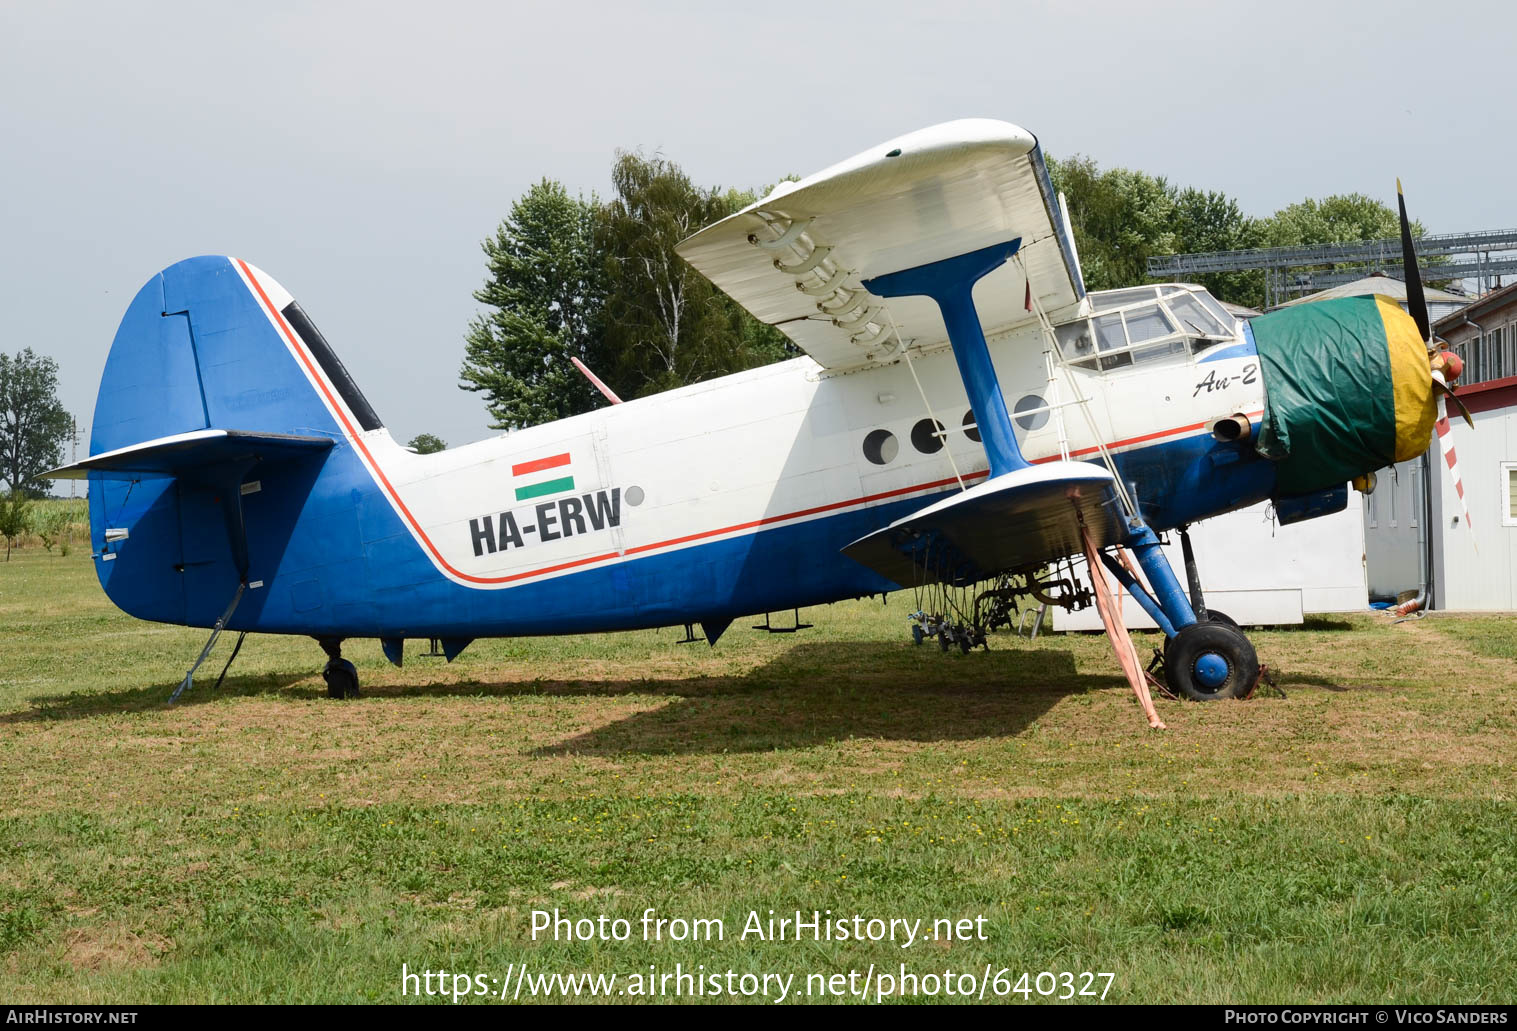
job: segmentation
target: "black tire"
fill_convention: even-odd
[[[961,653],[966,655],[969,654],[973,646],[972,642],[967,634],[960,636],[958,641]]]
[[[1165,673],[1168,684],[1177,695],[1195,701],[1209,701],[1242,697],[1250,692],[1258,678],[1259,670],[1256,652],[1246,636],[1237,628],[1221,622],[1196,623],[1180,630],[1165,648]]]
[[[940,631],[938,635],[938,640],[941,651],[945,653],[949,650],[950,643],[946,632]]]
[[[359,697],[359,687],[356,669],[352,663],[344,659],[335,659],[328,662],[322,673],[327,685],[328,697],[336,699]]]
[[[920,646],[925,639],[926,635],[923,629],[920,625],[912,625],[911,632],[915,645]]]
[[[1232,617],[1221,611],[1208,608],[1208,622],[1232,627],[1241,631],[1241,627]],[[1165,638],[1163,646],[1163,650],[1166,661],[1173,638]]]

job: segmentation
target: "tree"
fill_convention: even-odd
[[[1147,258],[1156,255],[1262,246],[1263,224],[1243,213],[1236,200],[1220,192],[1176,187],[1163,178],[1120,167],[1102,170],[1092,159],[1078,155],[1063,161],[1049,160],[1050,174],[1056,189],[1065,194],[1087,287],[1094,290],[1140,285],[1147,282]],[[1255,271],[1202,276],[1200,283],[1221,299],[1254,306],[1263,302],[1263,275]]]
[[[6,544],[6,561],[10,560],[10,553],[17,540],[28,532],[30,527],[29,503],[24,492],[20,489],[12,487],[0,504],[0,537],[4,537]]]
[[[1063,161],[1047,159],[1054,187],[1065,194],[1087,285],[1092,291],[1147,283],[1147,259],[1152,255],[1336,243],[1395,238],[1399,235],[1398,211],[1372,198],[1357,193],[1302,200],[1259,220],[1245,215],[1235,200],[1223,193],[1190,187],[1178,189],[1162,178],[1123,168],[1101,169],[1092,159],[1078,155]],[[1200,276],[1200,283],[1220,299],[1254,307],[1265,304],[1265,277],[1261,269]],[[1413,236],[1422,236],[1422,226],[1412,223]],[[1399,260],[1399,249],[1387,256]],[[1435,258],[1428,265],[1447,259]]]
[[[43,472],[62,463],[64,443],[71,432],[71,419],[57,398],[57,363],[50,357],[38,355],[28,348],[13,356],[0,353],[0,476],[12,491],[43,492],[43,483],[37,478]]]
[[[1308,198],[1281,209],[1264,222],[1265,246],[1304,246],[1394,238],[1400,235],[1399,213],[1382,202],[1361,194],[1331,195],[1320,200]],[[1413,235],[1421,235],[1421,225],[1413,225]]]
[[[1315,245],[1394,239],[1400,236],[1399,211],[1362,193],[1329,196],[1320,200],[1308,198],[1279,210],[1264,223],[1265,245],[1298,247]],[[1341,268],[1369,276],[1373,268],[1325,264],[1313,267],[1318,271],[1330,271]],[[1400,247],[1392,243],[1385,256],[1389,261],[1400,261]],[[1422,264],[1435,266],[1447,262],[1447,256],[1422,259]],[[1413,221],[1410,226],[1413,237],[1420,237],[1425,231],[1420,223]],[[1307,273],[1308,269],[1295,269],[1292,274]]]
[[[1175,221],[1176,193],[1163,178],[1124,168],[1101,170],[1094,160],[1078,155],[1063,161],[1048,159],[1050,174],[1056,190],[1065,194],[1087,288],[1094,290],[1137,285],[1147,282],[1146,260],[1150,255],[1174,253],[1176,244]]]
[[[759,365],[784,357],[788,350],[783,336],[771,327],[762,326],[675,253],[676,243],[753,200],[749,192],[698,188],[676,164],[660,156],[646,157],[636,152],[619,152],[611,173],[616,195],[601,208],[596,244],[604,257],[607,284],[604,374],[622,397],[640,396]]]
[[[1264,244],[1264,228],[1261,222],[1244,214],[1236,200],[1220,192],[1187,187],[1175,194],[1174,225],[1176,253],[1205,252],[1258,247]],[[1197,279],[1217,298],[1261,309],[1265,300],[1264,276],[1260,270],[1205,274]]]
[[[595,249],[596,200],[570,196],[561,184],[545,178],[516,201],[492,238],[483,241],[489,275],[474,299],[492,309],[470,322],[460,387],[484,394],[495,429],[520,428],[589,411],[603,400],[571,363],[570,357],[593,361],[602,332],[605,289],[603,265]]]
[[[447,449],[447,443],[440,438],[430,433],[421,433],[411,439],[405,446],[423,455],[440,452]]]

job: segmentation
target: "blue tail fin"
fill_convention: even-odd
[[[140,618],[205,626],[213,623],[251,566],[272,568],[291,543],[291,530],[329,453],[349,435],[379,428],[380,423],[330,348],[292,298],[274,280],[242,261],[224,257],[198,257],[177,263],[155,276],[138,292],[122,320],[107,360],[94,415],[89,459],[78,470],[88,475],[93,543],[100,581],[115,604]],[[255,589],[241,605],[255,619],[260,595]],[[256,507],[258,518],[242,524],[242,506]]]

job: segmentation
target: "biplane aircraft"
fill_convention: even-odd
[[[344,638],[376,638],[399,665],[405,639],[437,639],[450,660],[474,639],[698,625],[713,646],[733,618],[906,589],[923,596],[912,633],[967,650],[1026,599],[1068,606],[1109,602],[1108,571],[1164,630],[1167,683],[1188,699],[1232,698],[1252,689],[1259,663],[1246,635],[1205,605],[1197,568],[1187,560],[1183,585],[1159,546],[1162,534],[1270,498],[1283,523],[1343,509],[1349,481],[1423,451],[1458,362],[1432,347],[1419,283],[1408,315],[1387,299],[1360,298],[1296,307],[1242,324],[1199,286],[1164,284],[1090,293],[1085,289],[1069,219],[1032,133],[999,120],[957,120],[893,139],[771,194],[682,242],[678,253],[761,321],[779,327],[805,356],[440,452],[420,456],[397,444],[299,302],[267,273],[236,257],[192,257],[155,274],[130,303],[104,366],[88,459],[49,475],[87,477],[95,569],[113,603],[142,619],[213,629],[182,691],[222,630],[309,635],[326,649],[329,694],[357,694],[357,670],[339,654]],[[1122,663],[1157,727],[1127,634],[1107,618]]]

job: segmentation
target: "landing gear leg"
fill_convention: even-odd
[[[1191,542],[1187,526],[1181,526],[1178,531],[1181,541],[1184,561],[1190,593],[1191,605],[1197,620],[1206,623],[1209,619]]]
[[[359,696],[359,687],[357,674],[355,665],[341,656],[342,638],[319,638],[318,642],[328,657],[328,661],[321,674],[326,683],[328,696],[332,698],[355,698]]]

